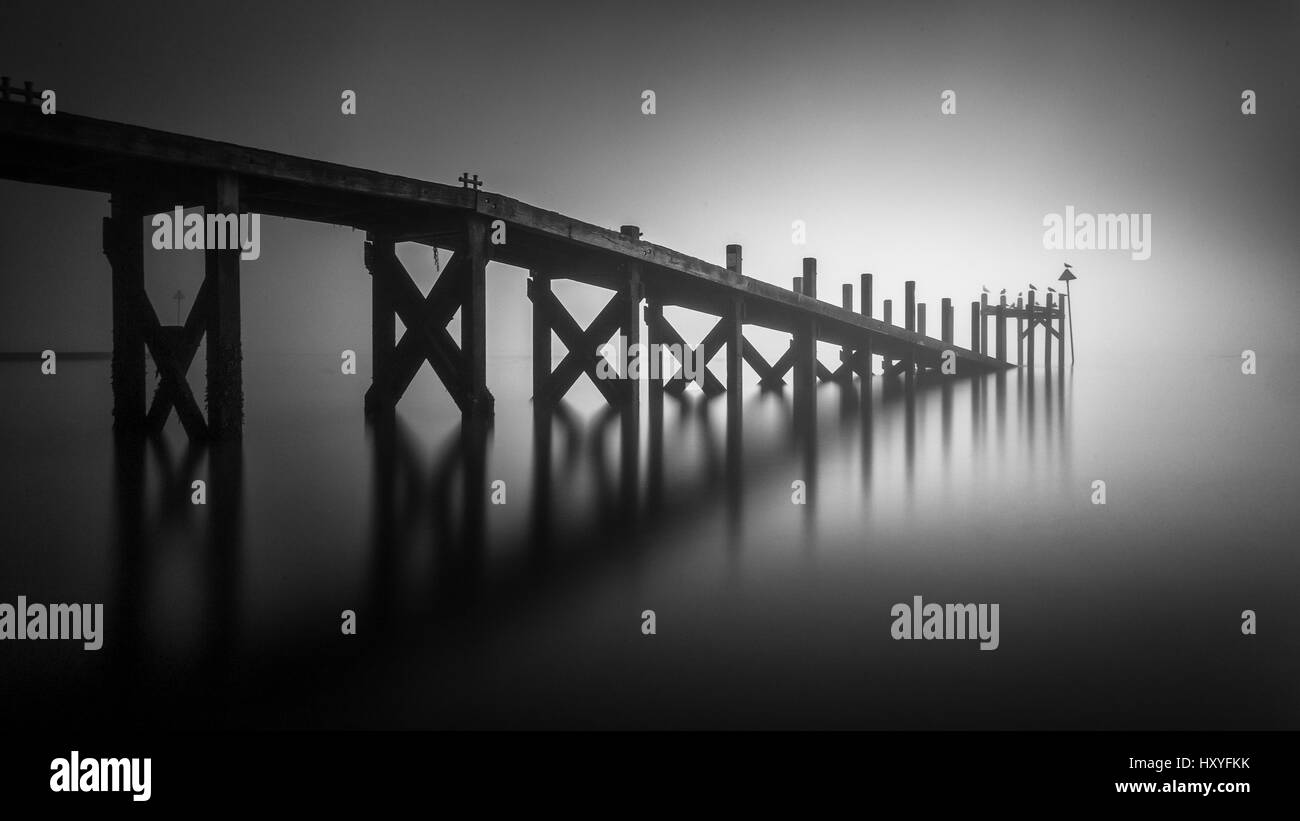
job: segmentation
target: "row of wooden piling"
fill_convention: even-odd
[[[1013,306],[1001,294],[997,305],[990,305],[987,292],[970,304],[970,350],[1008,363],[1007,319],[1016,319],[1017,364],[1034,368],[1036,359],[1036,327],[1044,326],[1044,366],[1050,369],[1052,338],[1057,339],[1057,366],[1064,369],[1065,343],[1066,295],[1047,293],[1045,306],[1036,304],[1036,292],[1030,289],[1027,301],[1021,296]],[[916,281],[908,280],[904,284],[903,328],[925,336],[927,332],[927,305],[916,300]],[[792,291],[813,298],[818,298],[817,258],[804,257],[801,275],[793,277]],[[940,340],[946,344],[954,344],[954,311],[952,299],[944,297],[940,301]],[[857,311],[868,318],[873,318],[873,274],[860,274],[860,297]],[[726,248],[726,265],[729,271],[742,274],[742,246],[730,243]],[[843,283],[841,287],[841,303],[844,310],[854,311],[853,283]],[[883,323],[893,324],[893,299],[885,299],[882,303]],[[990,342],[989,320],[993,321],[993,338]],[[846,350],[841,358],[851,354]],[[869,346],[865,355],[870,356]]]

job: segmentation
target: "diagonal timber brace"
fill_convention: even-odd
[[[467,222],[465,247],[455,252],[426,296],[397,257],[394,238],[378,232],[369,232],[365,248],[365,264],[372,278],[372,324],[374,365],[372,383],[364,398],[367,415],[392,411],[424,363],[428,362],[463,414],[491,417],[495,402],[485,383],[485,327],[484,273],[487,257],[485,235],[476,222]],[[459,309],[461,313],[461,341],[459,346],[446,327]],[[395,340],[395,319],[400,317],[406,329],[400,340]]]

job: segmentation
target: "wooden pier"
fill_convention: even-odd
[[[112,270],[114,424],[117,428],[158,430],[174,410],[191,438],[239,437],[243,416],[239,249],[206,251],[205,279],[182,326],[163,325],[144,291],[142,219],[180,206],[224,214],[252,213],[347,226],[366,232],[365,264],[372,281],[373,382],[364,399],[368,414],[390,412],[426,360],[467,418],[490,418],[495,400],[486,382],[486,267],[490,260],[526,269],[533,308],[534,400],[541,405],[556,404],[583,373],[589,374],[608,402],[639,414],[640,393],[634,381],[597,379],[598,347],[616,333],[638,342],[643,319],[648,342],[686,344],[663,316],[665,306],[680,306],[719,317],[698,347],[706,361],[725,351],[725,382],[708,372],[702,388],[738,404],[743,363],[748,363],[765,386],[781,385],[791,373],[796,420],[814,411],[817,382],[871,377],[873,357],[881,357],[884,376],[910,378],[921,369],[938,369],[944,351],[953,351],[957,377],[1008,368],[1003,341],[990,356],[982,321],[993,315],[1002,329],[1007,317],[1029,321],[1030,363],[1034,354],[1032,328],[1052,321],[1061,311],[1049,302],[1045,309],[1000,307],[994,315],[974,304],[969,347],[955,345],[952,302],[941,301],[938,339],[927,335],[926,305],[916,303],[916,284],[907,282],[902,327],[892,323],[892,301],[884,301],[884,319],[874,318],[872,275],[861,274],[858,310],[853,309],[852,285],[844,285],[839,306],[817,298],[817,260],[807,258],[792,290],[743,276],[741,247],[728,245],[722,267],[643,240],[635,225],[612,231],[484,190],[466,174],[458,187],[70,114],[42,115],[30,96],[0,101],[0,179],[102,192],[111,196],[111,210],[103,225],[104,248]],[[607,288],[615,294],[586,329],[576,322],[550,288],[560,278]],[[405,241],[452,251],[451,259],[427,295],[421,292],[394,252]],[[771,364],[744,338],[747,325],[790,333],[790,348]],[[205,335],[208,342],[206,415],[200,408],[186,377]],[[817,341],[839,346],[841,363],[834,372],[816,359]],[[146,396],[146,351],[158,365],[159,385],[150,401]],[[551,331],[569,348],[560,366],[551,369]],[[651,402],[686,386],[679,380],[650,386]],[[460,339],[453,339],[446,326],[460,310]],[[504,224],[507,241],[491,243],[491,231]],[[408,329],[396,339],[395,317]]]

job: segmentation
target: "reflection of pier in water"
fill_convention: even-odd
[[[871,494],[873,482],[903,482],[910,493],[918,443],[924,434],[941,443],[945,467],[952,458],[953,429],[961,391],[968,390],[973,433],[968,461],[1003,443],[1008,430],[1035,442],[1067,448],[1068,374],[1039,380],[1021,372],[966,380],[879,380],[881,387],[865,397],[851,384],[829,384],[820,390],[830,402],[810,426],[793,426],[789,400],[775,391],[751,394],[744,409],[772,403],[774,430],[747,426],[748,442],[721,431],[709,409],[735,405],[691,398],[673,400],[632,450],[619,431],[621,410],[604,408],[584,422],[564,403],[537,415],[528,513],[512,532],[489,530],[491,430],[481,425],[460,425],[431,462],[398,418],[372,427],[373,499],[370,521],[370,574],[357,609],[367,627],[358,641],[388,643],[415,636],[425,643],[491,612],[493,620],[524,612],[537,597],[580,587],[650,550],[709,549],[709,544],[665,538],[669,528],[722,515],[726,551],[743,554],[746,505],[757,504],[746,491],[772,479],[806,478],[807,504],[793,515],[803,517],[807,548],[815,546],[819,453],[859,438],[863,493]],[[103,697],[115,699],[115,719],[150,721],[172,699],[204,698],[214,722],[250,720],[243,699],[256,696],[266,675],[332,675],[358,657],[331,640],[328,628],[306,642],[276,637],[276,652],[257,661],[259,676],[251,676],[240,629],[246,578],[243,451],[240,443],[189,444],[178,454],[162,438],[119,435],[116,446],[116,594],[110,686]],[[166,559],[177,549],[172,537],[187,530],[199,543],[200,633],[191,642],[196,661],[186,674],[158,664],[149,623]],[[585,479],[598,491],[579,517],[558,517],[555,495]],[[906,474],[884,476],[877,465],[881,443],[901,442]],[[697,436],[699,458],[689,475],[674,463],[669,444]],[[207,460],[208,506],[191,506],[189,483]],[[1015,379],[1020,420],[1006,426],[1008,380]],[[426,580],[408,572],[420,550],[433,560]],[[924,430],[928,419],[938,423],[939,431]]]

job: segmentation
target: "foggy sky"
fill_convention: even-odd
[[[1065,262],[1074,264],[1080,360],[1169,350],[1234,356],[1248,346],[1266,356],[1296,350],[1300,108],[1300,7],[1293,3],[1226,4],[988,3],[338,3],[96,6],[53,2],[8,9],[0,38],[3,73],[56,90],[62,110],[444,182],[470,169],[492,190],[604,226],[638,223],[649,240],[721,264],[726,243],[744,244],[746,275],[788,286],[805,255],[818,257],[822,298],[839,302],[839,283],[874,272],[877,298],[901,301],[903,280],[916,279],[921,301],[955,300],[958,344],[966,344],[965,307],[981,290],[1051,285]],[[99,248],[104,196],[0,182],[0,350],[104,349],[109,347],[109,268]],[[361,263],[362,235],[347,229],[263,219],[261,260],[243,265],[245,352],[369,350],[369,282]],[[1151,212],[1152,258],[1136,263],[1126,251],[1044,251],[1042,219],[1071,205],[1084,212]],[[526,352],[529,308],[519,270],[497,265],[490,272],[489,351]],[[175,321],[174,290],[195,294],[203,259],[149,251],[147,282],[163,322]],[[358,116],[340,115],[342,89],[358,92]],[[792,245],[789,226],[798,218],[808,225],[807,246]],[[1242,89],[1258,93],[1258,115],[1240,114]],[[944,89],[957,91],[957,115],[938,112]],[[641,115],[641,90],[657,92],[657,114]],[[428,255],[404,253],[428,285]],[[593,297],[574,311],[585,319],[599,304]]]

